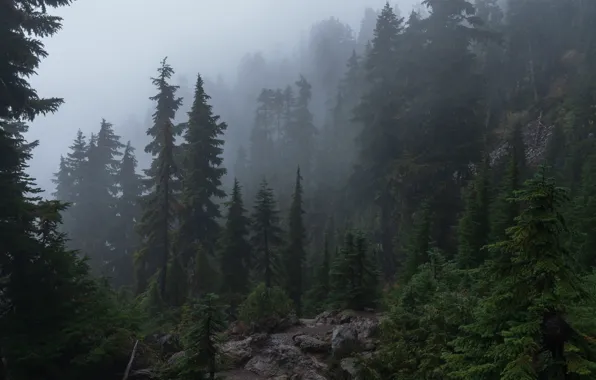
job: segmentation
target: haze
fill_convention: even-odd
[[[64,97],[65,103],[56,114],[37,119],[32,126],[29,138],[40,140],[41,144],[36,150],[31,165],[30,172],[44,189],[51,189],[52,172],[56,172],[60,154],[66,151],[79,127],[87,135],[96,130],[102,117],[112,122],[124,141],[144,136],[148,114],[152,106],[148,98],[155,93],[149,78],[154,75],[161,59],[165,56],[176,71],[176,78],[186,78],[191,87],[197,71],[209,80],[216,80],[219,75],[230,86],[236,79],[238,65],[245,54],[260,51],[268,58],[291,58],[300,42],[306,39],[313,23],[333,16],[352,27],[356,35],[366,7],[380,9],[386,0],[283,0],[170,0],[104,0],[100,1],[79,1],[57,13],[64,18],[63,30],[55,36],[45,41],[49,57],[43,60],[37,76],[31,81],[41,95]],[[408,11],[414,0],[403,0],[396,2],[402,12]],[[214,103],[226,102],[212,94]],[[137,152],[142,153],[143,147],[136,142]],[[235,126],[230,126],[228,134],[232,134]]]

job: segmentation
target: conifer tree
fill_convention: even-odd
[[[369,244],[366,238],[360,233],[356,234],[349,231],[346,235],[344,245],[339,253],[335,258],[330,274],[331,278],[331,287],[330,298],[334,306],[341,308],[359,310],[369,307],[375,307],[378,296],[378,273],[370,254]]]
[[[88,275],[88,267],[76,255],[65,247],[65,235],[57,231],[64,205],[59,201],[41,201],[38,195],[40,191],[26,173],[27,162],[36,143],[28,143],[23,136],[27,129],[24,120],[33,121],[37,115],[55,112],[63,100],[55,98],[41,99],[28,82],[46,53],[41,38],[53,36],[61,27],[61,18],[48,14],[48,8],[56,8],[70,4],[70,0],[39,0],[3,3],[0,13],[0,33],[3,45],[0,60],[0,164],[0,263],[3,279],[0,292],[0,328],[2,332],[2,361],[0,369],[3,377],[18,380],[32,379],[69,380],[88,377],[91,372],[95,378],[109,378],[103,350],[114,352],[114,347],[109,343],[129,338],[115,335],[113,327],[116,323],[106,295]]]
[[[307,295],[307,299],[313,312],[320,312],[325,306],[326,301],[328,300],[331,289],[330,282],[331,258],[330,253],[329,234],[326,232],[323,247],[323,253],[322,262],[317,266],[312,286]]]
[[[137,263],[137,291],[142,292],[146,288],[148,280],[153,274],[159,272],[159,287],[161,296],[166,297],[167,268],[170,260],[171,238],[171,227],[175,217],[174,206],[177,202],[176,197],[180,189],[179,176],[179,170],[175,160],[175,138],[179,131],[174,126],[172,121],[177,110],[181,106],[182,99],[175,96],[178,87],[170,84],[169,80],[174,72],[170,65],[163,59],[156,78],[152,78],[153,84],[157,87],[158,93],[150,99],[156,102],[156,110],[153,115],[153,126],[148,129],[147,134],[154,139],[146,146],[145,151],[153,155],[154,159],[149,169],[144,172],[148,177],[148,186],[150,191],[143,203],[143,213],[139,227],[139,231],[144,240],[143,248],[138,252]]]
[[[219,335],[225,328],[224,321],[224,316],[218,304],[218,297],[213,294],[207,294],[198,300],[192,302],[184,307],[182,322],[182,327],[183,335],[182,340],[185,353],[182,363],[177,364],[178,369],[176,378],[181,379],[199,379],[204,378],[200,375],[204,373],[208,374],[208,379],[214,380],[217,367]]]
[[[115,228],[112,231],[112,237],[110,240],[114,248],[114,255],[109,272],[114,286],[132,285],[131,282],[134,276],[133,257],[134,252],[139,248],[140,242],[138,234],[135,230],[136,223],[140,221],[141,211],[139,204],[142,194],[142,183],[141,177],[137,172],[137,161],[134,153],[134,149],[128,141],[123,153],[116,176],[116,181],[120,193],[115,205],[117,215]]]
[[[301,317],[302,309],[302,299],[304,288],[304,280],[303,278],[304,264],[306,258],[305,245],[306,233],[303,220],[303,198],[302,179],[299,167],[296,174],[296,181],[289,215],[288,246],[285,253],[284,262],[286,292],[293,301],[295,306],[297,315]]]
[[[221,291],[231,305],[233,312],[239,303],[238,296],[244,294],[248,289],[249,272],[252,266],[251,253],[251,247],[248,241],[248,237],[250,225],[250,221],[246,215],[242,197],[240,182],[236,178],[230,199],[227,205],[227,211],[226,222],[220,238],[220,269],[222,277],[222,287]]]
[[[279,264],[278,251],[282,243],[282,230],[279,224],[279,217],[273,192],[266,180],[263,180],[255,199],[254,210],[252,216],[252,235],[250,241],[253,249],[254,257],[254,269],[257,275],[258,279],[265,283],[266,288],[271,288],[277,281],[277,276],[280,268]]]
[[[213,254],[218,233],[219,227],[217,219],[221,217],[219,205],[215,203],[215,199],[224,197],[225,193],[222,189],[222,178],[227,171],[222,166],[223,141],[222,136],[226,128],[226,124],[219,121],[219,116],[213,114],[211,105],[207,104],[210,98],[205,92],[202,78],[198,74],[194,96],[194,100],[191,110],[188,114],[189,118],[184,137],[184,156],[182,165],[183,185],[181,201],[180,228],[177,246],[181,253],[184,266],[195,254],[195,247],[198,242],[209,254]]]
[[[307,178],[311,178],[312,163],[311,162],[314,152],[315,136],[317,132],[316,128],[313,123],[313,116],[309,109],[309,104],[312,97],[312,85],[301,75],[299,80],[295,83],[298,89],[298,93],[292,108],[291,115],[291,119],[286,128],[284,137],[287,145],[286,152],[288,159],[286,166],[299,166],[307,176]]]
[[[517,125],[514,130],[509,143],[509,150],[508,161],[506,171],[501,181],[499,193],[495,202],[491,223],[491,242],[499,241],[504,238],[506,229],[512,225],[516,216],[519,214],[519,205],[509,200],[515,191],[520,187],[525,169],[525,151],[522,138],[521,130],[521,126]]]
[[[485,255],[483,248],[488,242],[490,232],[489,215],[490,200],[489,197],[490,192],[489,175],[489,159],[486,157],[469,190],[466,201],[466,207],[463,215],[460,221],[458,233],[459,242],[458,247],[457,262],[460,267],[466,269],[476,268],[484,262]]]
[[[507,232],[507,239],[491,246],[507,263],[507,270],[503,270],[500,265],[492,267],[491,294],[481,302],[472,324],[465,328],[469,335],[458,338],[455,343],[459,352],[451,358],[456,369],[452,374],[458,378],[468,378],[478,376],[485,378],[518,379],[567,379],[572,373],[578,376],[591,374],[595,365],[591,356],[594,343],[577,329],[569,315],[574,306],[586,300],[587,294],[578,275],[574,270],[570,254],[563,247],[562,237],[566,232],[566,225],[561,213],[561,208],[568,198],[566,191],[556,186],[553,180],[545,176],[546,170],[543,166],[533,179],[527,180],[522,189],[515,192],[513,201],[527,205]]]
[[[432,212],[430,201],[426,201],[421,206],[418,214],[413,226],[413,230],[406,250],[407,253],[403,276],[405,281],[409,280],[417,271],[419,266],[429,262],[429,254],[431,247]]]

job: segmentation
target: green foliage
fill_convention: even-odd
[[[188,114],[189,119],[187,123],[182,147],[183,153],[181,168],[183,180],[181,202],[180,229],[177,245],[181,253],[184,265],[188,263],[195,253],[195,243],[200,242],[202,246],[212,256],[219,231],[219,225],[217,219],[221,216],[219,205],[214,201],[225,196],[221,181],[226,172],[222,165],[223,142],[222,136],[227,127],[225,123],[219,121],[219,116],[213,114],[211,105],[207,104],[210,98],[204,91],[204,83],[202,77],[198,74],[195,88],[194,99],[191,110]]]
[[[227,205],[228,209],[225,225],[219,243],[219,255],[220,271],[222,276],[221,287],[220,291],[229,303],[234,314],[238,304],[238,300],[248,289],[249,272],[252,265],[252,256],[251,252],[252,248],[248,241],[250,221],[247,217],[243,202],[240,183],[235,179],[230,200]]]
[[[290,316],[294,311],[293,302],[284,291],[282,288],[276,286],[272,287],[268,287],[263,283],[259,283],[248,296],[244,302],[239,306],[239,319],[244,322],[252,326],[256,329],[270,325],[271,321],[275,323]]]
[[[259,281],[264,281],[266,287],[272,287],[274,283],[278,282],[277,276],[279,272],[280,267],[278,251],[282,243],[282,231],[279,225],[279,212],[276,207],[273,191],[268,185],[267,181],[263,179],[259,191],[256,196],[251,226],[252,234],[250,241],[252,245],[255,256],[254,269],[257,274]]]
[[[362,233],[354,233],[350,232],[346,234],[344,245],[335,258],[330,273],[330,280],[331,284],[330,299],[332,305],[337,308],[357,310],[377,306],[379,286],[377,269],[366,238]]]
[[[296,310],[297,315],[301,317],[302,311],[302,298],[304,291],[304,281],[303,276],[305,257],[306,259],[305,247],[306,233],[303,220],[303,198],[302,179],[299,167],[296,174],[296,180],[292,203],[290,207],[288,235],[288,246],[285,252],[284,261],[285,287],[289,296],[293,300]]]

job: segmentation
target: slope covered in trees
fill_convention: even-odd
[[[173,69],[164,58],[152,83],[156,89],[153,118],[146,126],[152,163],[142,174],[137,167],[136,140],[123,144],[114,125],[104,119],[88,137],[80,131],[57,165],[54,200],[43,200],[25,168],[35,144],[22,138],[28,123],[40,114],[57,111],[62,99],[40,99],[26,80],[46,54],[37,38],[57,32],[60,21],[46,12],[71,1],[10,1],[0,14],[0,35],[8,36],[0,63],[0,194],[1,300],[0,377],[8,379],[121,378],[136,341],[146,353],[155,347],[150,336],[171,333],[181,337],[182,360],[152,360],[162,379],[213,379],[222,362],[218,343],[228,322],[239,320],[253,331],[265,331],[292,314],[307,317],[329,308],[385,311],[380,344],[374,355],[361,363],[363,379],[596,379],[594,274],[596,233],[594,219],[595,174],[596,3],[578,0],[504,1],[424,0],[421,8],[404,17],[389,4],[379,11],[367,11],[358,37],[336,18],[320,22],[311,33],[313,67],[283,79],[255,56],[253,63],[266,78],[250,95],[255,104],[237,109],[243,122],[244,146],[224,134],[240,121],[238,115],[218,115],[200,73],[193,92],[180,91],[172,82]],[[222,155],[228,145],[239,152],[235,164],[227,168]]]

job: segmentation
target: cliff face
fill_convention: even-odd
[[[542,117],[538,117],[537,119],[525,124],[522,130],[523,139],[525,147],[526,159],[527,164],[531,166],[536,166],[542,163],[545,155],[546,149],[552,135],[554,128],[554,124],[543,122]],[[490,155],[491,163],[493,165],[500,162],[505,156],[509,148],[509,142],[502,142],[494,149]]]

